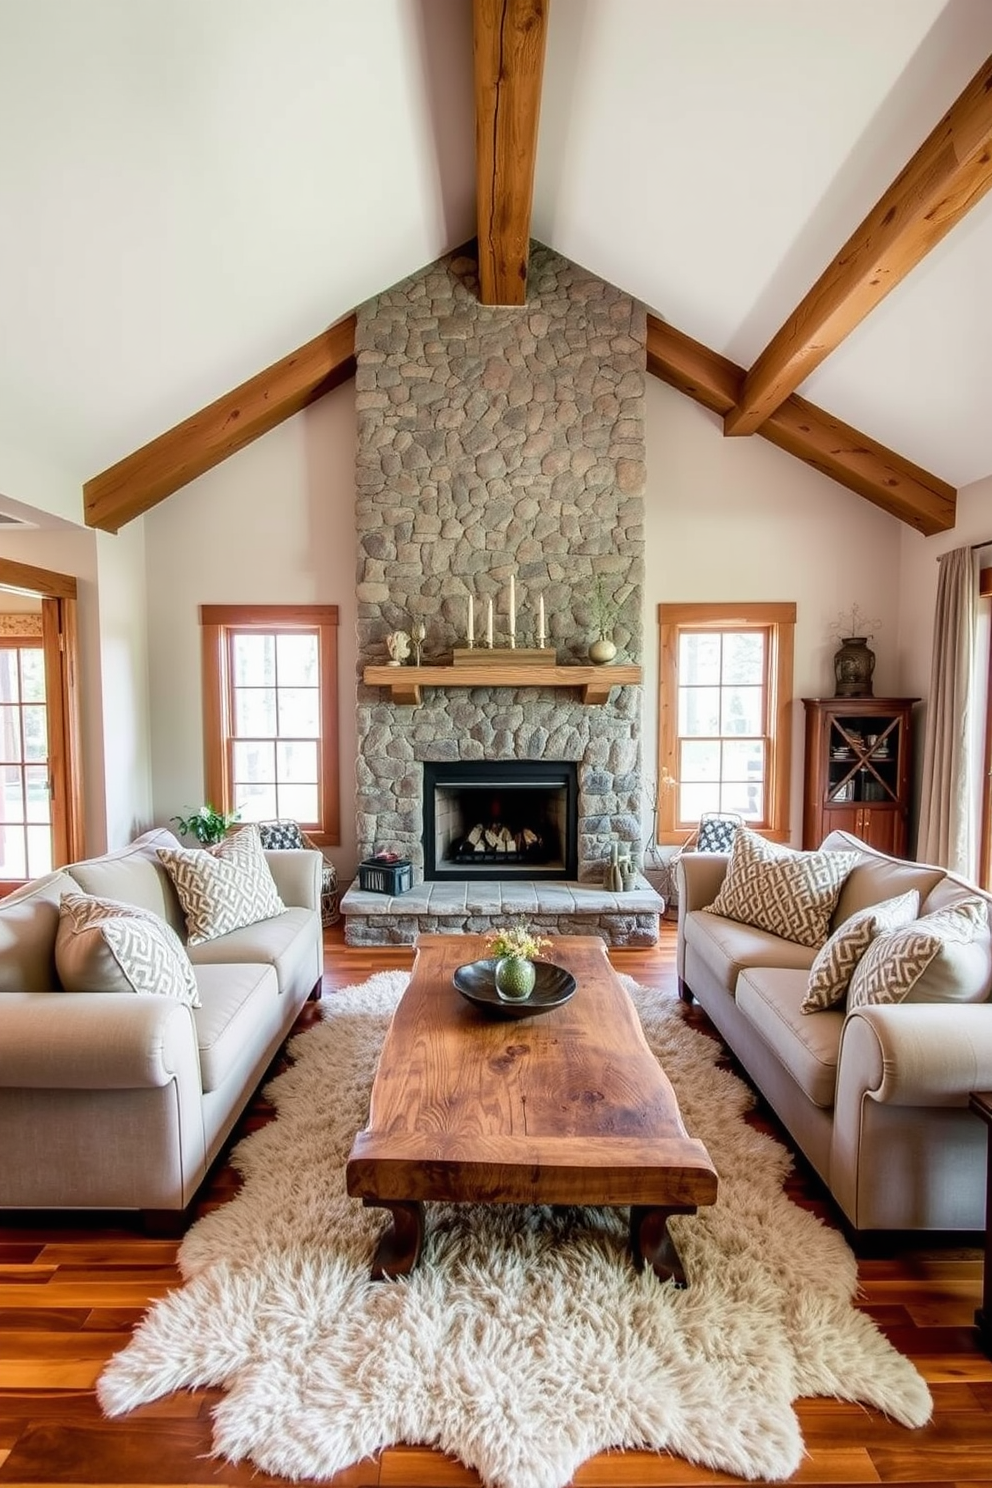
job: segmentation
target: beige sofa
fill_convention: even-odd
[[[314,851],[273,851],[265,853],[285,912],[188,949],[202,1006],[196,1009],[170,997],[112,992],[62,992],[53,957],[61,894],[79,891],[156,911],[185,939],[183,910],[155,849],[181,846],[170,831],[154,829],[119,851],[68,866],[0,900],[0,1208],[141,1210],[156,1217],[185,1209],[309,995],[318,994],[322,972],[321,855]]]
[[[678,973],[683,997],[695,997],[825,1183],[854,1231],[905,1230],[978,1231],[985,1225],[985,1128],[966,1107],[970,1090],[992,1088],[992,946],[987,929],[981,935],[971,1002],[909,1002],[805,1013],[799,1011],[816,951],[707,911],[723,880],[729,858],[723,854],[685,854],[679,865]],[[832,923],[832,929],[863,907],[918,888],[923,915],[979,890],[936,867],[885,857],[846,833],[833,832],[822,845],[825,850],[859,851],[860,860],[845,879]]]

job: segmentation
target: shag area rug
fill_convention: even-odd
[[[393,1443],[427,1443],[477,1469],[487,1488],[563,1488],[584,1460],[604,1449],[652,1448],[750,1478],[783,1479],[799,1466],[804,1450],[793,1401],[821,1394],[865,1402],[912,1428],[928,1421],[932,1403],[923,1379],[853,1304],[857,1265],[844,1240],[782,1194],[791,1159],[782,1146],[743,1122],[752,1097],[740,1079],[717,1065],[719,1045],[681,1023],[673,1000],[624,979],[652,1046],[675,1088],[689,1132],[703,1139],[720,1174],[718,1203],[672,1221],[690,1285],[684,1291],[633,1270],[627,1251],[626,1214],[609,1210],[429,1205],[424,1259],[408,1280],[373,1284],[368,1265],[387,1216],[345,1196],[344,1167],[354,1133],[362,1127],[381,1042],[408,974],[388,971],[324,1000],[322,1023],[294,1038],[291,1067],[269,1087],[278,1117],[239,1145],[234,1158],[245,1184],[235,1199],[192,1226],[179,1252],[185,1285],[156,1304],[98,1382],[100,1405],[112,1417],[181,1388],[224,1385],[227,1393],[215,1412],[214,1452],[291,1479],[321,1479]]]

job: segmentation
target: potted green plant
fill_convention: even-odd
[[[239,820],[240,813],[236,812],[228,814],[217,812],[208,802],[187,816],[173,816],[170,820],[177,825],[180,834],[194,836],[200,844],[211,845],[221,841],[231,825]]]
[[[497,994],[506,1001],[522,1001],[531,995],[536,981],[536,969],[532,961],[552,945],[546,937],[535,936],[524,921],[513,927],[489,932],[485,938],[490,957],[495,958],[494,979]]]
[[[589,657],[595,664],[604,664],[613,660],[616,655],[617,649],[611,634],[618,612],[618,607],[613,597],[607,589],[605,577],[601,574],[596,577],[595,587],[591,600],[592,613],[597,636],[589,648]]]

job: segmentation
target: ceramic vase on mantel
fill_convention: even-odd
[[[873,693],[872,678],[876,660],[874,652],[868,647],[868,637],[844,637],[834,657],[835,685],[835,697],[871,697]]]
[[[597,640],[593,642],[589,649],[589,658],[595,664],[605,664],[611,662],[617,654],[617,648],[614,642],[602,633]]]

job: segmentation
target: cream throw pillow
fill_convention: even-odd
[[[67,992],[124,992],[145,993],[173,998],[193,1007],[201,1006],[195,975],[182,943],[170,926],[152,911],[121,902],[65,892],[61,897],[59,922],[55,944],[55,963],[61,984]]]
[[[286,908],[279,895],[263,852],[257,827],[250,825],[227,837],[214,847],[202,849],[158,849],[158,856],[171,877],[186,918],[188,945],[197,945],[281,913]]]
[[[800,852],[769,842],[746,828],[737,829],[725,878],[716,899],[705,908],[710,912],[760,928],[797,944],[819,948],[827,940],[830,920],[845,878],[862,856],[857,852]]]
[[[801,1006],[802,1013],[811,1013],[833,1007],[845,1002],[852,973],[876,935],[903,927],[915,920],[919,912],[920,897],[916,889],[857,911],[839,926],[818,953],[811,968],[807,992]]]
[[[879,936],[873,941],[852,975],[847,1008],[902,1002],[984,1001],[988,998],[991,956],[988,932],[988,905],[980,896],[972,895],[912,922],[904,928]]]

